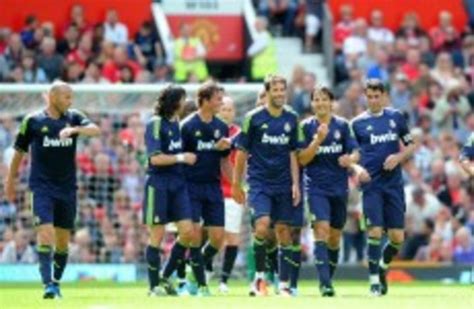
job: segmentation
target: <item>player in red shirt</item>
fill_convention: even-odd
[[[241,226],[244,209],[243,205],[239,204],[232,198],[231,189],[231,184],[227,178],[223,175],[221,178],[221,184],[223,193],[225,200],[225,243],[224,258],[222,268],[222,273],[220,281],[219,290],[222,293],[228,293],[227,282],[235,262],[238,252],[238,248],[240,241]],[[240,128],[234,124],[235,114],[235,107],[233,99],[229,96],[225,96],[218,116],[227,123],[229,127],[229,136],[233,142],[240,132]],[[231,153],[230,158],[232,165],[234,165],[235,159],[235,149]]]

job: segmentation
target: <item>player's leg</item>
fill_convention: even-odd
[[[329,267],[330,277],[332,278],[336,269],[338,263],[339,255],[339,250],[342,234],[342,230],[345,224],[347,215],[347,196],[346,195],[342,196],[338,196],[330,197],[331,212],[330,225],[329,235],[328,242],[328,247]]]
[[[364,215],[367,221],[368,251],[369,280],[370,284],[370,294],[373,296],[381,296],[381,289],[379,275],[379,262],[381,255],[381,249],[382,227],[384,226],[383,215],[384,202],[381,190],[367,190],[363,192],[363,203]]]
[[[149,296],[167,295],[166,289],[160,285],[160,278],[161,258],[160,245],[165,233],[165,229],[164,227],[167,222],[167,212],[168,194],[166,188],[158,188],[151,183],[147,183],[145,191],[143,207],[143,223],[147,226],[148,236],[148,244],[145,250],[145,258],[147,263],[147,267],[149,283]]]
[[[249,205],[252,209],[255,220],[255,225],[253,239],[253,244],[255,264],[256,271],[254,280],[252,284],[250,294],[251,296],[264,295],[268,294],[265,281],[266,257],[266,240],[270,226],[271,219],[270,221],[271,200],[267,193],[261,190],[250,187],[248,198]]]
[[[266,266],[267,280],[274,283],[276,291],[278,291],[278,246],[275,233],[274,224],[270,224],[270,227],[267,234],[266,241]]]
[[[31,194],[30,201],[37,233],[37,249],[39,264],[39,269],[43,285],[45,289],[43,298],[48,299],[56,298],[56,289],[52,282],[52,251],[54,244],[54,232],[53,219],[54,199],[46,192],[35,192]]]
[[[313,235],[315,240],[314,247],[314,258],[319,279],[319,285],[321,296],[333,296],[334,292],[332,286],[329,268],[328,245],[330,226],[330,207],[329,198],[323,195],[317,194],[310,194],[308,197],[309,207],[312,215]]]
[[[238,253],[238,249],[240,242],[240,235],[243,212],[243,206],[238,204],[233,199],[229,198],[225,200],[225,244],[223,264],[219,290],[223,293],[227,293],[228,291],[227,283],[232,271]]]
[[[292,266],[292,246],[291,227],[290,225],[294,209],[293,208],[291,192],[275,194],[272,198],[272,218],[275,223],[275,232],[279,249],[279,292],[283,296],[291,296],[289,285],[290,274]]]
[[[404,224],[405,202],[404,191],[402,187],[400,188],[394,189],[384,192],[385,205],[384,212],[384,219],[386,226],[388,229],[388,236],[389,240],[383,249],[382,256],[379,263],[379,277],[381,284],[381,291],[383,296],[388,293],[388,286],[386,278],[386,274],[389,266],[394,256],[396,256],[404,241]]]
[[[61,297],[60,288],[60,281],[66,267],[68,256],[68,248],[71,232],[74,228],[76,216],[77,206],[76,191],[71,192],[63,198],[55,199],[55,206],[53,212],[53,218],[55,230],[55,248],[53,258],[53,282],[56,287],[56,293],[58,297]]]
[[[292,249],[292,258],[291,256],[292,261],[290,277],[290,288],[293,296],[297,296],[297,291],[298,285],[299,275],[301,264],[301,224],[297,224],[291,227]]]
[[[221,188],[219,184],[217,185],[208,186],[208,203],[205,204],[203,213],[204,223],[208,233],[208,240],[203,249],[203,256],[206,269],[209,279],[213,270],[213,259],[223,246],[225,234],[225,206]]]

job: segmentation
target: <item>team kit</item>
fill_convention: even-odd
[[[297,296],[301,251],[300,241],[302,228],[310,222],[314,236],[314,257],[320,295],[331,298],[336,295],[333,277],[337,269],[342,231],[346,220],[350,177],[355,177],[362,195],[363,214],[367,225],[367,250],[369,295],[377,297],[388,293],[386,272],[404,241],[404,214],[406,209],[402,175],[402,164],[409,159],[416,149],[404,116],[400,112],[387,106],[385,85],[378,79],[366,80],[365,87],[367,110],[349,121],[335,114],[332,107],[335,97],[328,87],[316,87],[311,94],[312,116],[301,120],[288,104],[288,87],[286,79],[279,75],[269,75],[265,79],[254,109],[247,112],[240,128],[234,123],[235,111],[234,102],[221,85],[211,82],[202,83],[196,94],[196,111],[182,117],[188,94],[180,85],[169,85],[160,92],[154,106],[153,115],[147,122],[144,134],[148,161],[145,185],[142,216],[149,240],[145,253],[149,285],[148,296],[183,295],[211,296],[208,284],[212,273],[220,272],[218,293],[229,293],[228,283],[238,252],[243,214],[249,209],[252,219],[252,244],[255,272],[248,295],[257,297],[268,295],[271,285],[278,296]],[[68,260],[68,245],[76,214],[76,145],[78,136],[92,137],[100,135],[100,128],[81,112],[72,108],[73,92],[68,84],[59,81],[53,83],[48,93],[46,108],[24,117],[14,145],[15,150],[5,185],[7,197],[13,201],[15,197],[15,181],[22,158],[30,151],[31,157],[29,186],[32,193],[32,208],[37,228],[37,251],[45,299],[61,298],[60,282]],[[461,160],[466,171],[473,175],[474,137],[472,132],[463,149]],[[175,227],[176,239],[166,260],[162,258],[161,244],[170,223]],[[223,250],[223,262],[220,269],[215,269],[214,257]],[[304,218],[305,206],[309,210],[310,218]]]

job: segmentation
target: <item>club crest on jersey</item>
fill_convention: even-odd
[[[389,124],[391,128],[396,128],[396,124],[394,120],[392,118],[389,123]]]
[[[49,132],[49,130],[47,126],[43,126],[41,129],[41,131],[44,135],[45,134]]]
[[[221,135],[220,130],[216,129],[214,132],[214,136],[217,140]]]
[[[289,133],[291,130],[291,126],[288,122],[286,123],[285,124],[284,128],[285,132]]]
[[[195,132],[195,136],[198,137],[202,136],[202,134],[200,130],[199,130]]]
[[[171,136],[173,135],[172,131],[168,131],[168,135]]]
[[[262,130],[264,130],[268,129],[268,126],[265,122],[261,127]]]
[[[334,134],[334,138],[337,140],[340,140],[341,138],[341,134],[339,130],[336,130]]]
[[[372,131],[373,129],[372,125],[368,125],[366,128],[367,131]]]

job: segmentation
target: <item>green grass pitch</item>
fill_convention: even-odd
[[[339,308],[356,309],[360,308],[395,309],[407,308],[420,309],[443,309],[474,308],[474,286],[453,284],[447,285],[432,282],[426,283],[394,284],[390,285],[389,295],[379,298],[372,298],[368,296],[368,287],[366,282],[335,282],[337,296],[333,298],[321,298],[316,287],[316,282],[305,281],[300,284],[299,297],[285,298],[272,295],[265,297],[248,297],[248,284],[234,281],[230,283],[231,292],[227,295],[218,295],[216,285],[211,286],[212,296],[207,298],[191,297],[161,297],[150,298],[146,296],[147,288],[146,283],[128,284],[119,284],[108,282],[86,282],[70,284],[64,284],[62,288],[63,300],[42,300],[42,290],[40,284],[0,284],[0,308],[4,309],[13,308],[25,309],[32,308],[85,308],[97,309],[120,308],[179,308],[200,309],[263,308],[267,309],[288,308],[335,309]]]

